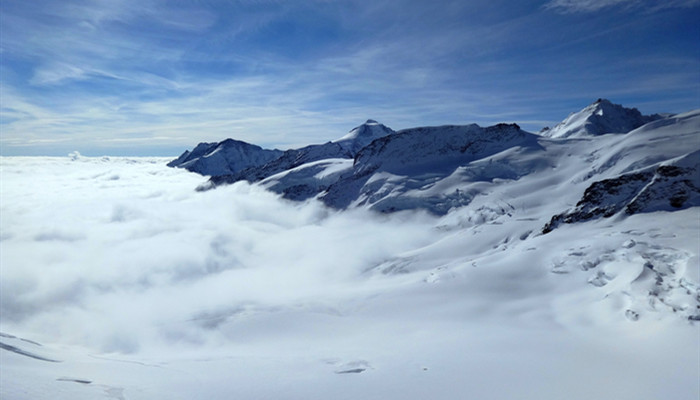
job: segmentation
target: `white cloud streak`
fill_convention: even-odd
[[[335,139],[370,117],[398,129],[424,124],[526,122],[525,129],[538,130],[542,127],[527,122],[543,120],[542,108],[559,108],[548,117],[561,117],[598,97],[637,89],[640,93],[657,93],[635,84],[641,80],[685,82],[686,88],[697,86],[697,76],[686,72],[693,68],[677,66],[674,69],[638,69],[638,74],[609,75],[608,63],[622,62],[589,49],[580,53],[577,49],[603,40],[616,32],[598,28],[597,38],[589,34],[589,24],[573,29],[561,40],[548,40],[551,26],[540,27],[543,11],[537,7],[521,14],[503,15],[489,8],[488,2],[449,3],[443,9],[387,0],[369,5],[357,2],[310,2],[293,5],[284,2],[227,2],[233,8],[222,11],[219,3],[205,2],[172,4],[154,0],[47,4],[39,13],[7,8],[2,16],[2,55],[31,61],[27,70],[3,62],[2,104],[3,129],[0,138],[3,154],[20,154],[33,148],[61,155],[76,148],[88,154],[128,151],[131,148],[157,149],[167,142],[173,156],[201,141],[219,141],[229,136],[269,147],[287,148]],[[297,15],[313,11],[339,38],[313,46],[302,46],[304,30],[316,26]],[[277,31],[291,24],[302,38],[299,42],[279,42],[292,49],[277,49],[278,42],[289,35]],[[572,97],[571,104],[545,105],[553,98]],[[38,143],[64,143],[53,148],[35,146]],[[584,86],[577,75],[590,77]]]
[[[552,0],[543,6],[547,9],[566,14],[575,13],[590,13],[599,11],[606,8],[615,7],[619,7],[629,10],[643,10],[656,12],[664,9],[675,8],[688,8],[700,6],[700,0],[672,0],[660,2],[644,0]]]

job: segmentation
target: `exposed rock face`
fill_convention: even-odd
[[[618,177],[595,182],[586,189],[582,198],[573,210],[553,216],[549,223],[543,228],[542,233],[548,233],[562,223],[570,223],[581,222],[601,217],[608,218],[620,212],[630,215],[643,212],[664,211],[671,211],[700,205],[700,152],[695,152],[688,155],[678,162],[679,165],[661,165],[652,170],[636,173],[625,174]]]

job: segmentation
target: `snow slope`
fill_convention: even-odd
[[[325,191],[333,184],[337,182],[343,174],[352,169],[353,160],[345,158],[335,159],[332,158],[306,163],[302,165],[279,173],[268,177],[260,182],[262,186],[269,190],[282,194],[284,198],[300,201],[312,198]]]

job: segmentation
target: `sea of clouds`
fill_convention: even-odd
[[[76,154],[64,158],[2,158],[1,224],[0,259],[2,274],[0,284],[2,331],[43,333],[42,340],[78,343],[104,351],[137,352],[146,344],[206,343],[220,338],[211,329],[236,313],[279,307],[325,308],[328,299],[361,297],[367,270],[403,252],[437,240],[432,218],[420,214],[370,215],[363,211],[333,212],[317,202],[291,203],[261,188],[241,183],[201,193],[193,190],[207,178],[183,170],[165,167],[166,158],[85,158]]]

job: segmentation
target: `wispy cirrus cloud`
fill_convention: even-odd
[[[539,120],[554,122],[598,97],[637,92],[613,100],[636,107],[635,100],[663,96],[659,104],[677,104],[678,110],[652,109],[648,111],[686,111],[696,103],[688,93],[698,87],[697,61],[688,50],[693,32],[680,30],[692,16],[675,9],[661,21],[650,14],[612,20],[603,13],[594,19],[576,15],[551,17],[556,5],[574,7],[574,2],[552,1],[545,10],[540,3],[493,1],[454,2],[438,8],[404,0],[383,0],[369,4],[355,0],[286,2],[269,1],[197,2],[134,1],[80,2],[68,0],[37,7],[18,2],[7,5],[0,16],[2,60],[2,131],[0,137],[2,154],[32,150],[61,154],[78,149],[84,153],[126,152],[151,146],[159,154],[175,154],[201,141],[217,141],[230,136],[270,147],[284,148],[335,139],[370,117],[398,129],[420,125],[516,122],[531,130],[540,130]],[[640,43],[644,43],[644,54],[651,59],[680,58],[688,62],[662,66],[658,62],[644,65],[630,61],[640,54]],[[609,1],[576,2],[582,11],[613,4]],[[34,144],[59,138],[67,147],[39,147]],[[673,87],[644,86],[637,82],[674,82]],[[626,7],[635,1],[614,0]]]
[[[685,8],[696,7],[700,5],[700,0],[670,0],[661,2],[644,0],[550,0],[544,7],[564,14],[575,13],[586,13],[595,12],[606,8],[617,7],[630,10],[636,10],[657,11],[670,8]]]

